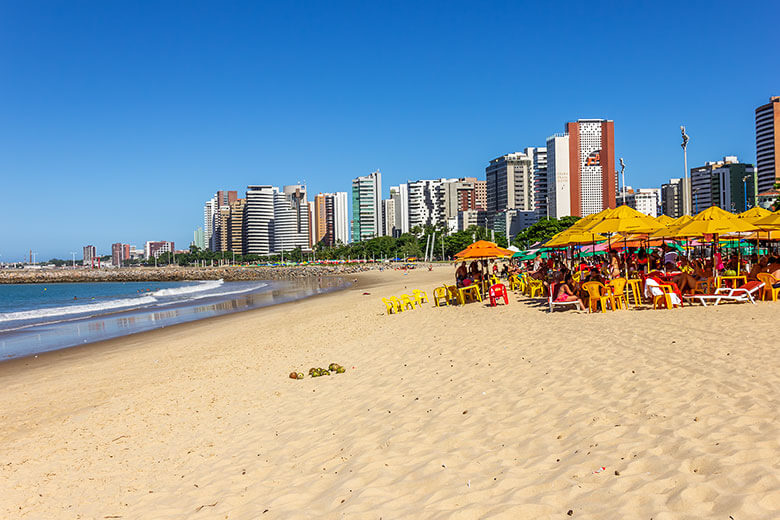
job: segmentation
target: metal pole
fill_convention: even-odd
[[[690,215],[690,189],[689,176],[687,162],[687,145],[690,137],[686,133],[685,126],[680,126],[683,141],[681,145],[684,152],[684,174],[685,184],[683,187],[683,214]]]

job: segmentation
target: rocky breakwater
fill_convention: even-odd
[[[8,269],[0,270],[0,284],[36,283],[103,282],[162,281],[186,281],[222,279],[226,281],[285,280],[314,277],[347,275],[376,268],[374,266],[360,265],[337,265],[333,266],[315,265],[305,266],[269,267],[160,267],[156,268],[148,267],[113,269],[46,269],[34,270]]]

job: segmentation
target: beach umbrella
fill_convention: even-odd
[[[561,232],[553,236],[545,245],[545,247],[562,247],[590,243],[597,241],[603,241],[607,239],[602,235],[579,229],[568,228],[568,229]]]
[[[495,243],[483,240],[480,240],[470,245],[463,250],[453,256],[458,260],[475,259],[500,258],[511,257],[514,253],[513,251],[500,247]]]
[[[655,219],[658,223],[663,225],[664,226],[668,226],[673,223],[675,219],[667,215],[663,214],[658,216]]]
[[[623,205],[608,213],[606,216],[587,228],[589,231],[597,233],[621,233],[625,235],[651,233],[661,229],[662,225],[653,218],[625,205]]]
[[[708,235],[718,235],[734,233],[747,233],[758,230],[757,226],[753,225],[745,219],[736,218],[736,216],[716,206],[713,206],[704,210],[694,217],[693,219],[676,230],[674,236],[678,238],[697,237]]]
[[[772,215],[772,212],[766,209],[759,207],[755,207],[748,210],[737,215],[737,218],[744,219],[753,224],[755,224],[756,221],[766,217]]]
[[[716,206],[713,206],[704,210],[697,215],[689,222],[680,227],[676,232],[674,236],[679,238],[702,237],[706,235],[713,235],[713,256],[716,243],[717,245],[719,235],[728,234],[750,233],[759,229],[745,219],[736,218],[736,216]]]

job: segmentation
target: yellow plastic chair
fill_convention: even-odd
[[[417,301],[406,294],[402,294],[400,298],[401,302],[405,309],[410,307],[413,311],[417,303]]]
[[[664,284],[660,284],[659,287],[664,293],[654,297],[653,302],[653,308],[656,309],[660,306],[663,305],[666,309],[670,309],[674,308],[671,296],[674,292],[671,286]]]
[[[388,299],[396,306],[397,313],[398,312],[403,312],[404,308],[404,306],[401,301],[396,297],[394,296]]]
[[[443,286],[434,288],[433,295],[434,300],[433,303],[435,307],[441,306],[445,306],[449,305],[449,297],[447,287]]]
[[[448,298],[450,302],[454,302],[456,305],[460,302],[460,298],[457,286],[455,285],[448,285],[444,287],[446,287],[448,294]]]
[[[509,278],[510,290],[517,290],[520,286],[520,278],[516,275],[511,275]]]
[[[583,284],[582,288],[588,292],[589,298],[589,308],[590,312],[595,312],[600,304],[604,314],[606,311],[607,303],[611,304],[610,308],[614,310],[615,306],[614,299],[606,287],[602,283],[595,281],[590,281]]]
[[[395,304],[391,301],[385,298],[381,298],[382,302],[385,304],[386,308],[387,315],[389,315],[397,312]]]
[[[617,278],[609,282],[612,289],[612,295],[616,304],[616,308],[623,309],[628,309],[628,299],[626,291],[625,292],[627,281],[625,278]]]
[[[544,285],[541,280],[533,279],[529,279],[529,287],[528,291],[531,298],[535,298],[537,296],[543,296],[544,292]]]
[[[490,278],[490,285],[496,285],[500,283],[499,279],[495,275],[491,275]]]
[[[764,283],[764,286],[762,290],[762,300],[766,301],[768,298],[772,301],[777,301],[778,295],[780,292],[780,288],[773,288],[773,285],[780,281],[771,274],[769,273],[758,273],[757,276],[758,280]]]
[[[572,276],[572,280],[576,283],[581,283],[582,271],[577,270]]]
[[[428,301],[427,293],[418,289],[413,289],[412,293],[413,293],[414,298],[419,306],[422,307],[422,303],[427,303]]]
[[[641,283],[642,283],[640,279],[627,279],[627,300],[629,295],[633,298],[633,302],[634,306],[638,306],[642,304],[641,287]]]

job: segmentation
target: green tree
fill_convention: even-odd
[[[568,228],[577,221],[579,217],[568,216],[560,219],[550,218],[543,218],[531,226],[521,231],[515,238],[512,243],[517,247],[521,249],[526,249],[536,242],[543,242],[548,240],[556,234]]]

